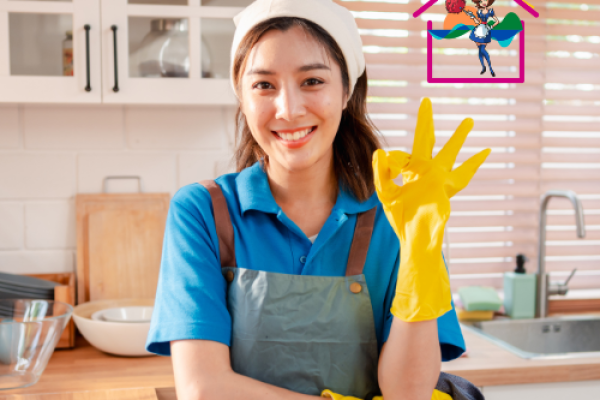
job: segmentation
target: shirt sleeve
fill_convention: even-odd
[[[465,343],[455,310],[454,302],[452,300],[452,309],[442,316],[437,319],[438,335],[440,345],[442,361],[450,361],[459,357],[463,354],[466,349]],[[396,280],[398,274],[400,255],[398,254],[393,275],[393,280],[390,285],[386,294],[385,305],[387,311],[384,323],[384,341],[387,341],[393,320],[393,315],[390,311],[392,302],[395,295]]]
[[[226,283],[221,272],[218,243],[210,196],[207,190],[199,184],[193,184],[180,189],[171,201],[165,228],[162,257],[154,310],[146,345],[147,351],[162,355],[170,355],[170,341],[177,340],[196,339],[211,340],[230,345],[231,335],[231,318],[226,306]]]

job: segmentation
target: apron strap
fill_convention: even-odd
[[[211,197],[214,213],[215,225],[219,241],[220,257],[222,267],[236,267],[235,256],[234,232],[225,198],[219,185],[213,180],[203,180],[198,183],[202,185],[208,190]]]
[[[362,274],[372,234],[377,206],[367,211],[359,214],[358,214],[352,243],[349,255],[346,272],[346,276],[358,275]]]
[[[222,267],[236,267],[235,256],[234,233],[225,198],[219,185],[213,180],[205,180],[200,182],[209,192],[213,206],[215,223],[219,243],[221,264]],[[349,255],[346,271],[346,276],[357,275],[362,274],[372,234],[376,210],[376,206],[370,210],[358,214],[352,243]]]

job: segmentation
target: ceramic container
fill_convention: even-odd
[[[93,320],[97,320],[113,322],[134,323],[149,322],[151,318],[153,310],[153,307],[147,306],[130,306],[126,307],[117,307],[98,311],[92,314],[91,319]]]
[[[145,351],[145,343],[150,326],[150,322],[117,322],[98,320],[92,320],[92,314],[102,310],[125,307],[138,306],[152,307],[154,304],[154,299],[123,299],[121,300],[106,300],[94,301],[81,304],[75,307],[73,314],[74,321],[77,327],[87,341],[92,345],[102,351],[111,354],[123,356],[150,356],[154,354]]]

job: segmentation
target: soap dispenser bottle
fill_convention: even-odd
[[[524,265],[527,259],[523,254],[516,255],[516,269],[512,272],[504,273],[504,303],[505,313],[515,319],[534,318],[535,314],[536,282],[536,274],[527,274]]]

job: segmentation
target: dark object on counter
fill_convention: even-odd
[[[467,380],[461,377],[442,372],[441,372],[435,389],[451,396],[453,400],[484,400],[484,396],[477,387]]]
[[[453,400],[485,400],[483,395],[477,387],[467,380],[461,377],[443,372],[441,372],[436,385],[435,389],[440,392],[450,395]],[[371,400],[377,396],[382,396],[381,391],[379,390],[376,392],[372,392],[366,395],[364,400]]]
[[[523,274],[527,272],[526,271],[524,267],[525,262],[529,260],[527,258],[526,256],[522,254],[518,254],[516,257],[516,262],[517,266],[514,272]]]
[[[4,273],[0,273],[0,299],[17,299],[21,298],[34,299],[41,299],[54,300],[54,288],[59,285],[58,283],[27,276]]]

